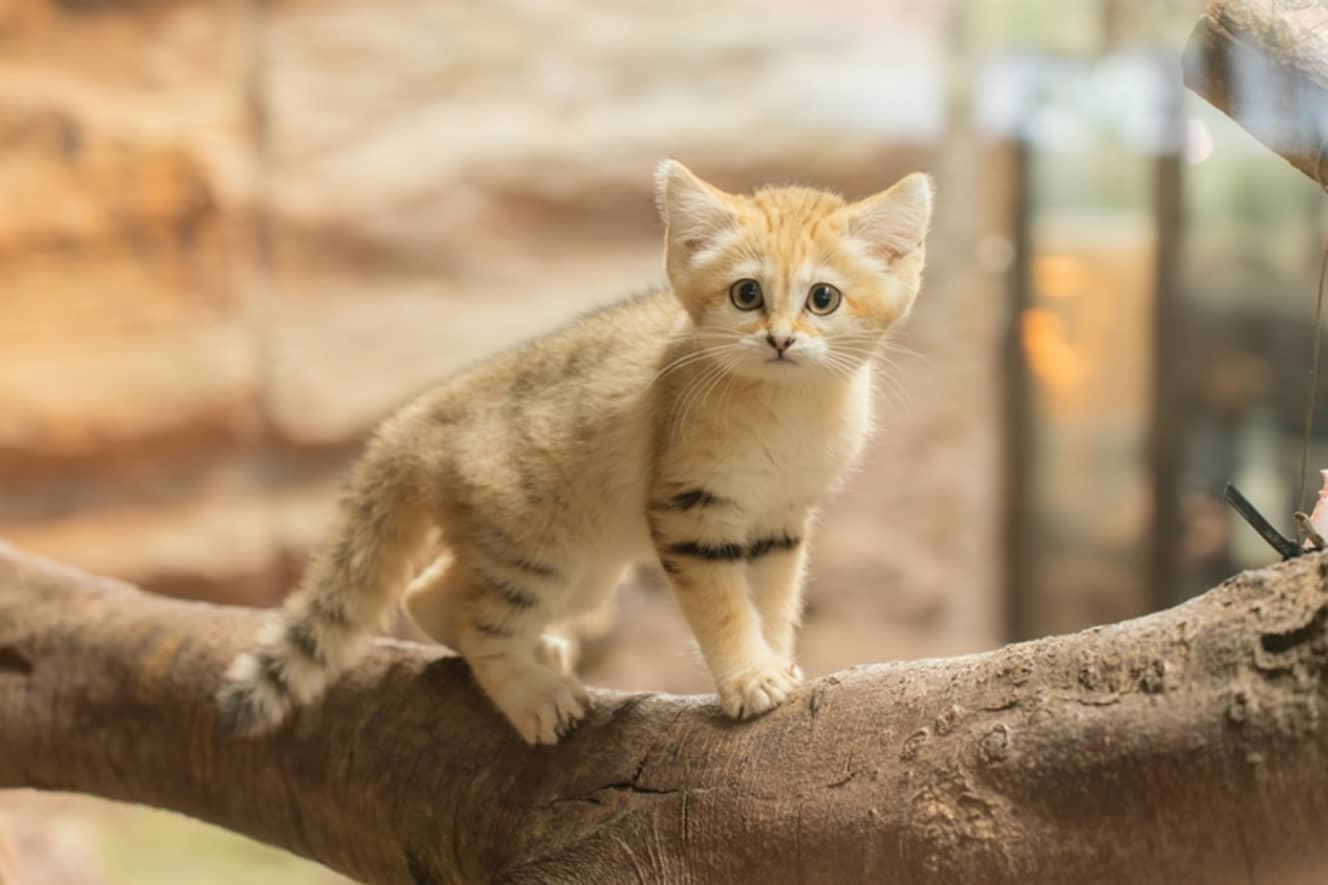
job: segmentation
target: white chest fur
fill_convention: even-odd
[[[675,452],[685,464],[674,464],[669,472],[681,479],[689,470],[694,474],[685,480],[738,501],[753,515],[812,506],[858,458],[870,431],[872,398],[870,373],[864,370],[848,382],[825,387],[805,385],[762,391],[724,403],[687,431],[693,442],[678,446]]]

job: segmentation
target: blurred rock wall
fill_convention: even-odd
[[[371,425],[411,394],[462,365],[662,277],[649,174],[660,157],[674,155],[730,190],[772,180],[799,180],[866,195],[916,167],[936,172],[941,190],[930,284],[913,323],[883,387],[884,430],[866,465],[827,512],[819,539],[805,645],[812,672],[872,658],[973,649],[998,640],[993,531],[997,279],[973,263],[979,243],[999,234],[999,161],[975,147],[946,58],[954,38],[948,4],[828,2],[534,3],[394,2],[0,0],[0,536],[33,550],[170,593],[266,605],[286,591],[321,531],[341,475]],[[686,638],[668,597],[646,585],[623,602],[626,637],[600,654],[605,681],[661,688],[703,686],[691,669],[660,665]]]

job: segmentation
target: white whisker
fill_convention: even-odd
[[[725,344],[712,346],[693,351],[689,351],[676,358],[664,367],[648,383],[652,386],[667,374],[697,361],[720,354],[724,351],[734,347],[734,343],[730,342]]]

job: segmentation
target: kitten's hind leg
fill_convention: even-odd
[[[572,658],[565,640],[542,633],[550,620],[547,602],[533,582],[489,573],[482,568],[441,557],[413,582],[406,606],[418,626],[431,637],[458,650],[464,656],[481,688],[528,744],[554,744],[584,716],[589,703],[586,693],[571,674]]]
[[[461,582],[447,580],[452,558],[450,554],[443,553],[411,582],[405,597],[406,610],[416,627],[429,638],[454,650],[458,650],[461,625],[461,601],[453,598],[448,592]],[[537,652],[538,659],[563,675],[573,676],[578,652],[576,637],[567,637],[550,632],[541,634]]]
[[[588,696],[578,681],[566,671],[570,663],[558,640],[543,636],[538,631],[518,632],[509,627],[496,625],[480,616],[462,632],[462,651],[479,685],[527,743],[551,745],[567,734],[584,716],[589,706]]]

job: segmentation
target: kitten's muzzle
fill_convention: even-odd
[[[768,333],[766,337],[767,343],[775,350],[778,357],[783,358],[785,352],[792,346],[796,339],[792,334],[787,335],[777,336],[772,333]]]

